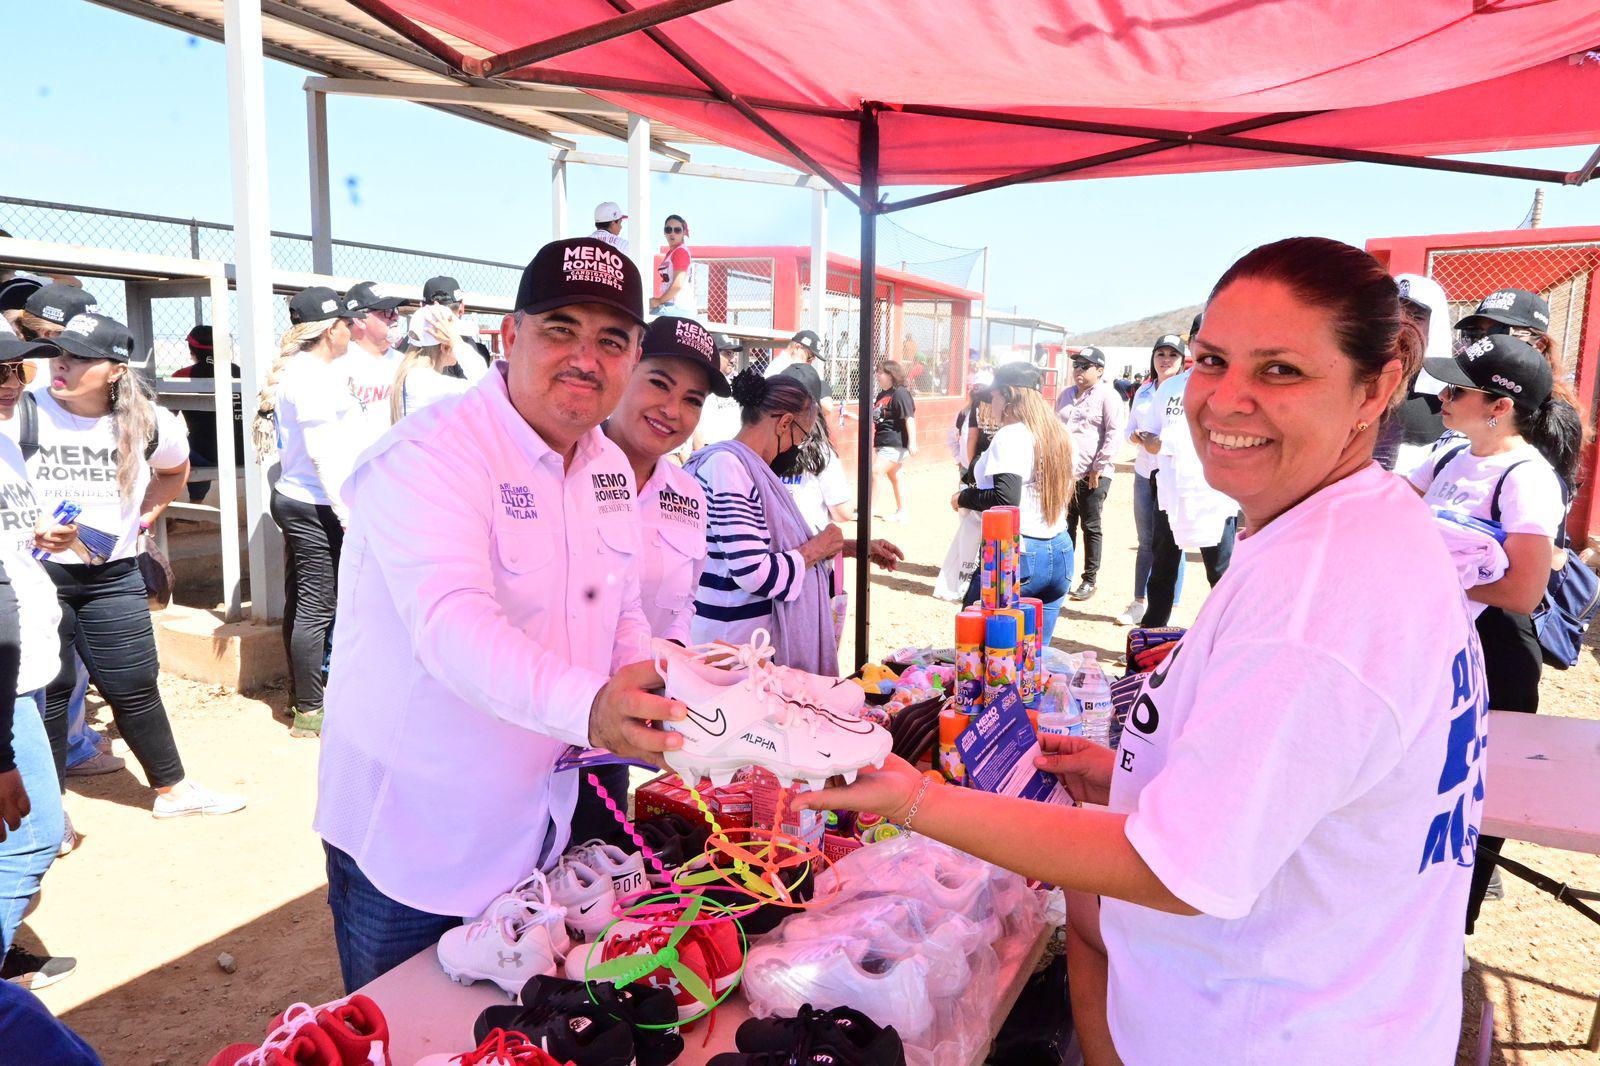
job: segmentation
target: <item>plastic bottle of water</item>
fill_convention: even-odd
[[[1079,669],[1073,673],[1069,688],[1072,696],[1082,708],[1084,737],[1099,744],[1109,745],[1111,723],[1113,712],[1109,682],[1097,661],[1096,653],[1092,651],[1082,653]]]
[[[1038,717],[1038,727],[1041,734],[1054,734],[1076,736],[1083,736],[1083,717],[1077,701],[1070,692],[1068,678],[1053,674],[1042,696],[1042,709]]]

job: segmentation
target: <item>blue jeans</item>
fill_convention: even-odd
[[[15,760],[32,808],[17,830],[10,832],[0,844],[0,957],[8,950],[30,900],[59,850],[64,828],[60,791],[49,742],[42,720],[43,690],[16,696],[12,734]]]
[[[324,842],[328,888],[328,902],[332,913],[336,943],[346,995],[352,993],[437,942],[447,930],[462,924],[462,918],[420,911],[389,898],[374,886],[348,854]]]
[[[68,744],[66,762],[68,768],[89,760],[98,754],[98,734],[88,727],[85,702],[89,678],[88,672],[81,659],[75,655],[77,681],[68,707]]]
[[[1146,600],[1149,575],[1153,562],[1157,506],[1155,500],[1154,478],[1136,475],[1134,479],[1134,515],[1136,524],[1138,547],[1136,558],[1134,598],[1141,601]],[[1181,598],[1185,567],[1180,559],[1174,600]]]
[[[1070,584],[1074,563],[1074,543],[1071,534],[1065,531],[1049,539],[1021,537],[1020,588],[1022,597],[1036,598],[1043,601],[1043,626],[1041,637],[1043,646],[1048,647]]]

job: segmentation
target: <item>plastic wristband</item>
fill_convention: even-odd
[[[924,776],[907,814],[904,820],[900,823],[903,829],[909,832],[913,830],[913,821],[919,809],[925,795],[931,783],[931,778]]]

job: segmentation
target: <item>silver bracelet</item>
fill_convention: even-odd
[[[925,794],[931,783],[931,778],[923,776],[922,782],[905,819],[901,824],[903,829],[909,832],[913,831],[912,822],[918,811]]]

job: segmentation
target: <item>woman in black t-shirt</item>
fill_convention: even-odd
[[[904,522],[905,517],[899,474],[907,458],[917,452],[914,415],[915,403],[911,393],[906,387],[906,374],[900,364],[894,361],[885,361],[876,375],[879,388],[873,407],[875,471],[887,476],[894,497],[895,511],[886,517],[887,521]]]

